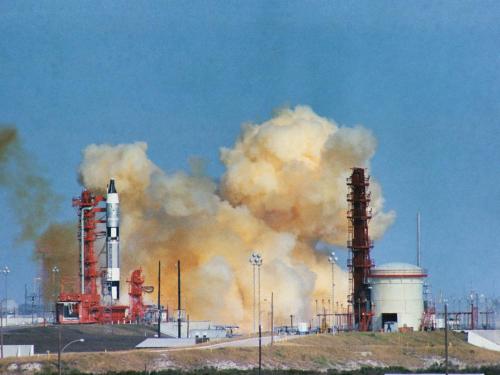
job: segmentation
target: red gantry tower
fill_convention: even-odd
[[[99,257],[95,250],[95,241],[106,237],[106,231],[102,230],[102,226],[106,224],[106,208],[101,205],[107,200],[101,195],[96,195],[85,188],[79,197],[73,199],[73,206],[77,208],[79,219],[79,240],[80,288],[78,292],[74,291],[70,293],[62,291],[56,303],[57,315],[57,321],[62,324],[110,323],[123,322],[127,317],[127,310],[128,306],[103,304],[98,286],[98,279],[102,277],[99,262]],[[101,287],[106,284],[105,277],[100,281]],[[102,218],[96,218],[97,214],[104,214]]]
[[[371,295],[368,280],[373,263],[370,257],[370,250],[373,246],[373,242],[369,239],[368,223],[371,218],[371,212],[368,208],[370,200],[370,194],[367,190],[369,186],[369,177],[365,177],[365,169],[361,168],[353,168],[352,174],[347,180],[347,184],[350,190],[347,196],[347,200],[349,204],[349,208],[347,216],[348,220],[348,240],[347,245],[350,250],[350,257],[348,265],[350,272],[350,281],[351,293],[349,297],[349,301],[353,308],[354,321],[359,331],[366,331],[370,330],[371,326],[372,311],[371,306]]]

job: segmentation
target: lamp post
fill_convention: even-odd
[[[445,301],[444,306],[445,330],[445,371],[446,375],[448,375],[448,305],[447,301]]]
[[[54,289],[53,294],[53,304],[54,312],[53,319],[55,323],[57,320],[57,304],[59,291],[58,284],[60,284],[60,278],[56,277],[58,276],[60,271],[58,267],[59,266],[54,265],[52,269],[52,282]]]
[[[61,335],[61,331],[59,328],[58,339],[58,374],[60,375],[62,374],[61,359],[62,354],[66,348],[70,346],[72,344],[78,342],[83,342],[86,341],[82,338],[75,340],[72,341],[68,343],[63,347],[61,349],[62,341]]]
[[[255,270],[257,267],[258,291],[258,325],[261,326],[261,316],[260,293],[260,268],[263,261],[262,257],[259,253],[253,252],[250,257],[249,261],[253,268],[253,328],[256,333],[256,326],[255,321],[256,316],[255,312],[256,308],[256,302],[255,283],[256,279]]]
[[[3,327],[3,313],[4,309],[2,304],[0,304],[0,356],[3,360],[4,356]],[[4,275],[5,277],[5,310],[7,310],[7,292],[8,288],[7,283],[7,277],[10,272],[9,268],[6,265],[4,268],[0,270]],[[6,315],[6,319],[5,322],[7,326],[7,313]]]
[[[482,305],[485,312],[487,313],[485,307],[485,298],[486,298],[484,294],[480,294],[479,297],[477,309],[478,309],[478,325],[484,329],[486,329],[486,327],[484,327],[484,318],[481,317],[481,306]],[[481,304],[481,299],[484,302]],[[487,317],[487,316],[488,315],[484,316]]]
[[[333,250],[328,258],[328,261],[331,265],[332,288],[331,294],[332,304],[332,310],[333,310],[333,306],[335,306],[334,291],[335,284],[334,279],[334,268],[338,261],[338,259],[334,251],[333,253]],[[332,311],[332,333],[334,332],[334,328],[333,326],[335,314],[337,311]]]
[[[37,318],[38,320],[40,309],[40,295],[41,290],[40,286],[41,282],[41,277],[37,277],[33,278],[33,291],[32,306],[32,310],[34,309],[35,303],[35,298],[38,298],[37,313]]]
[[[52,271],[52,278],[53,278],[52,282],[54,289],[54,301],[56,298],[58,293],[57,282],[57,275],[59,274],[60,270],[58,267],[59,266],[53,266]]]
[[[10,272],[10,269],[7,267],[9,266],[4,266],[0,271],[4,276],[5,277],[4,281],[5,289],[5,297],[4,301],[5,307],[5,318],[6,324],[7,326],[8,308],[8,302],[7,304],[8,296],[8,276]]]
[[[475,326],[474,321],[474,296],[473,292],[471,292],[470,297],[471,310],[471,314],[470,329],[473,330],[474,330]]]

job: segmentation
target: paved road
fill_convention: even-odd
[[[169,351],[184,350],[212,349],[228,347],[259,347],[259,337],[252,337],[250,338],[242,338],[211,343],[198,344],[194,344],[194,339],[186,339],[164,338],[159,339],[157,338],[149,338],[137,346],[140,348],[163,348]],[[290,336],[285,335],[281,336],[274,336],[274,342],[281,342],[295,339],[303,336],[295,335]],[[271,344],[271,336],[262,336],[262,345],[265,346]]]
[[[196,347],[202,349],[211,349],[227,347],[259,347],[259,341],[258,337],[253,337],[251,338],[240,339],[229,341],[222,342],[203,346]],[[274,342],[286,341],[301,337],[303,336],[295,335],[288,336],[274,336]],[[271,336],[262,336],[262,344],[263,346],[271,344]]]

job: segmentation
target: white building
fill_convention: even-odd
[[[4,358],[10,357],[14,357],[33,356],[34,354],[34,345],[3,345],[3,354]]]
[[[228,333],[228,329],[226,327],[212,324],[210,321],[181,321],[181,338],[206,338],[210,339],[227,337]],[[170,337],[178,337],[178,323],[174,321],[169,322],[161,322],[160,329],[161,333]]]
[[[389,263],[384,265],[378,266],[372,269],[370,279],[370,283],[372,288],[373,320],[373,330],[379,330],[394,331],[399,328],[406,327],[415,330],[419,330],[424,311],[423,292],[423,288],[424,278],[427,276],[422,268],[406,263]]]

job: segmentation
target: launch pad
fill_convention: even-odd
[[[129,297],[130,305],[121,305],[116,303],[119,299],[120,294],[119,233],[119,201],[114,180],[110,179],[106,197],[94,194],[91,190],[84,189],[79,197],[73,199],[73,206],[77,207],[79,216],[80,268],[80,289],[79,294],[73,291],[68,293],[62,289],[56,304],[56,321],[61,324],[118,323],[129,321],[138,321],[144,319],[145,307],[143,303],[144,279],[141,269],[134,270],[129,281]],[[99,258],[95,251],[95,240],[106,238],[106,265],[103,269],[99,265]],[[97,218],[98,213],[104,213],[104,217]],[[105,230],[97,228],[106,225]],[[97,287],[100,283],[100,291]],[[146,288],[148,292],[152,288]]]

